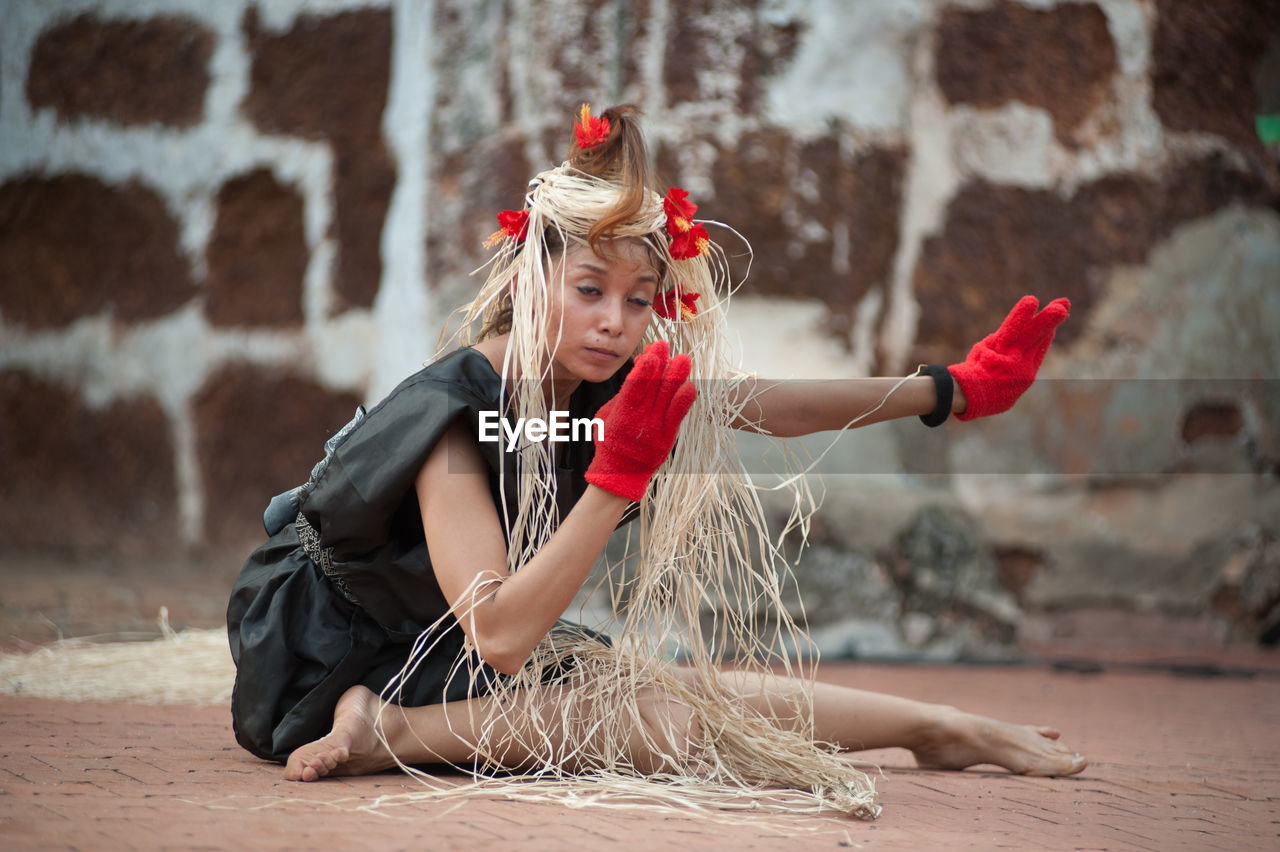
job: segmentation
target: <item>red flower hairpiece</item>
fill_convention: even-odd
[[[692,218],[698,206],[687,200],[689,192],[677,187],[671,187],[663,200],[663,206],[667,219],[666,229],[669,234],[674,237],[689,231],[692,225]]]
[[[710,242],[709,235],[702,224],[692,224],[689,230],[674,237],[670,245],[670,252],[673,258],[680,260],[686,260],[696,258],[708,249]]]
[[[522,242],[526,239],[530,214],[528,210],[505,210],[498,213],[497,218],[500,227],[484,243],[484,247],[491,247],[507,236],[513,237],[516,242]]]
[[[666,230],[673,238],[670,245],[670,250],[673,257],[680,260],[692,259],[702,254],[709,246],[709,234],[701,224],[695,224],[692,218],[697,210],[697,205],[688,200],[688,191],[677,187],[671,187],[663,200],[663,208],[667,218]]]
[[[694,292],[680,293],[677,300],[677,291],[673,289],[659,295],[653,306],[655,313],[662,318],[674,321],[688,321],[697,315],[697,309],[695,303],[701,294]]]
[[[607,138],[610,131],[610,123],[607,117],[595,117],[590,114],[590,106],[584,103],[581,108],[579,120],[575,122],[575,133],[577,145],[584,150],[589,150],[604,142]]]

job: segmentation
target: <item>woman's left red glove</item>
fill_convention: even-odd
[[[680,424],[695,400],[698,393],[693,383],[687,380],[691,370],[691,360],[684,353],[671,358],[665,340],[650,345],[637,359],[617,395],[600,408],[597,414],[604,422],[602,439],[596,443],[594,457],[585,477],[588,482],[610,492],[636,502],[643,498],[649,480],[666,459],[674,445]]]
[[[1019,301],[996,332],[973,346],[964,363],[951,365],[948,369],[963,392],[967,402],[965,412],[956,415],[959,420],[966,421],[1007,411],[1032,384],[1053,339],[1057,326],[1069,316],[1070,304],[1066,298],[1055,299],[1037,313],[1039,303],[1035,297],[1028,295]]]

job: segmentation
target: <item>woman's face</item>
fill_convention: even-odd
[[[621,239],[610,244],[606,257],[599,257],[587,246],[572,246],[551,265],[549,281],[551,297],[547,334],[554,347],[553,376],[559,380],[604,381],[613,375],[635,351],[652,317],[652,306],[659,283],[658,275],[652,266],[645,245],[638,239]]]

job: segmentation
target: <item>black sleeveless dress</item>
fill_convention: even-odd
[[[234,587],[227,612],[230,649],[237,668],[232,700],[233,726],[239,744],[261,758],[284,761],[294,749],[329,732],[339,696],[358,683],[378,693],[405,664],[414,640],[449,610],[435,577],[424,538],[414,480],[433,448],[454,420],[473,430],[489,469],[491,494],[502,514],[499,472],[505,468],[508,514],[515,516],[519,452],[503,453],[504,442],[479,442],[481,412],[502,411],[500,379],[485,356],[470,348],[456,351],[407,378],[389,396],[333,439],[308,483],[295,491],[296,521],[285,525],[249,557]],[[469,698],[467,674],[449,677],[463,652],[463,631],[451,616],[437,631],[435,649],[404,685],[398,700],[409,707]],[[564,443],[557,473],[557,503],[563,518],[587,488],[584,476],[594,451],[590,441]],[[605,383],[582,383],[571,398],[569,417],[590,417],[618,391],[631,363]],[[502,676],[476,659],[479,687]]]

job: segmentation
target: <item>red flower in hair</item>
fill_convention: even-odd
[[[662,318],[674,321],[688,321],[697,315],[697,309],[695,303],[701,294],[694,292],[680,293],[677,300],[677,291],[673,289],[659,295],[653,306],[654,311]]]
[[[604,142],[607,138],[610,131],[610,123],[607,117],[595,117],[590,114],[590,106],[584,103],[581,108],[580,119],[575,122],[575,133],[577,145],[584,150],[589,150]]]
[[[705,228],[700,224],[692,224],[688,230],[675,236],[672,240],[670,246],[670,252],[673,258],[680,260],[685,260],[697,257],[707,250],[710,242],[709,235]]]
[[[686,190],[676,187],[671,187],[663,201],[663,206],[667,219],[666,229],[671,236],[678,236],[689,231],[692,226],[692,218],[698,206],[687,200],[689,194]]]
[[[504,210],[497,214],[497,218],[500,228],[491,235],[483,244],[487,247],[491,247],[507,236],[513,237],[518,242],[522,242],[526,239],[529,219],[529,210]]]

